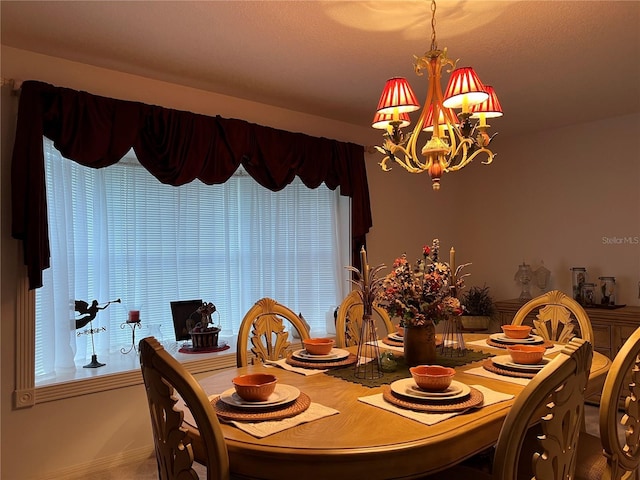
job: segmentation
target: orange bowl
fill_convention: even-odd
[[[403,337],[404,335],[404,327],[399,325],[396,325],[396,331],[397,335]]]
[[[530,334],[532,327],[524,325],[503,325],[502,328],[503,331],[508,338],[518,339],[522,339],[527,338]]]
[[[434,365],[421,365],[419,366],[411,367],[410,370],[412,376],[418,387],[424,390],[433,392],[446,390],[450,385],[455,374],[455,370],[453,368]]]
[[[508,350],[513,362],[521,364],[536,364],[540,363],[546,350],[545,346],[529,345],[514,345],[506,347]]]
[[[325,355],[330,353],[335,343],[333,339],[327,338],[311,338],[302,341],[307,352],[312,355]]]
[[[232,380],[236,393],[243,399],[247,401],[266,401],[274,391],[277,383],[277,376],[270,374],[258,373],[256,374],[247,374],[236,377]]]

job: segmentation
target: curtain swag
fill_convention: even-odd
[[[340,195],[352,197],[352,250],[357,252],[372,224],[363,146],[252,124],[242,120],[208,116],[129,101],[108,98],[34,81],[24,81],[21,89],[12,164],[12,236],[23,242],[24,262],[27,267],[30,289],[42,287],[42,271],[50,266],[50,260],[42,137],[47,136],[64,156],[88,167],[101,168],[116,164],[132,147],[141,164],[162,183],[178,186],[198,179],[207,184],[221,184],[228,180],[241,164],[258,183],[273,191],[281,190],[298,176],[308,188],[316,188],[323,183],[333,191],[340,186]],[[354,254],[353,258],[356,263],[360,255]]]

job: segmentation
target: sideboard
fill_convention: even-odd
[[[585,308],[592,325],[594,336],[594,349],[612,359],[626,340],[640,325],[640,306],[626,306],[613,309],[603,308]],[[499,315],[501,324],[510,324],[518,309],[524,304],[519,298],[495,302],[496,309]],[[531,321],[535,316],[535,312],[526,318]]]

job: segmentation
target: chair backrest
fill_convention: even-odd
[[[249,342],[251,343],[252,363],[261,362],[265,360],[277,360],[286,356],[287,350],[290,346],[289,337],[282,319],[286,319],[297,330],[301,340],[309,339],[309,332],[300,318],[289,308],[270,298],[262,298],[256,302],[243,319],[239,329],[236,355],[238,368],[249,364]]]
[[[215,411],[206,394],[194,377],[174,358],[168,353],[154,337],[142,338],[139,344],[141,369],[148,401],[154,439],[155,450],[160,480],[197,479],[198,475],[192,467],[194,459],[193,448],[188,431],[183,425],[184,412],[176,405],[179,401],[176,392],[188,406],[192,414],[204,447],[203,454],[206,458],[207,480],[225,480],[229,478],[229,461],[227,447]]]
[[[519,466],[521,474],[523,466],[533,474],[526,478],[550,480],[563,480],[572,478],[576,467],[576,448],[584,413],[584,397],[593,355],[592,345],[583,339],[573,338],[559,354],[532,379],[517,397],[505,420],[497,442],[494,460],[494,479],[511,480],[518,478]],[[524,440],[530,425],[540,420],[543,434],[536,440],[537,446],[528,445],[526,450],[532,452],[532,456],[522,455]]]
[[[603,388],[599,413],[600,436],[605,456],[607,460],[608,478],[613,479],[626,478],[640,480],[640,329],[639,327],[626,341],[613,360]],[[628,391],[624,403],[624,410],[620,423],[624,428],[624,440],[618,434],[618,414],[621,400],[625,387]]]
[[[514,317],[512,324],[517,325],[523,324],[526,317],[534,311],[539,309],[533,324],[536,334],[541,336],[545,339],[559,343],[566,343],[575,335],[594,344],[594,336],[590,319],[582,306],[570,297],[555,289],[529,301],[520,308]],[[577,323],[580,331],[576,332],[573,318]]]
[[[336,347],[346,347],[360,344],[360,333],[364,308],[362,300],[358,292],[354,290],[347,296],[338,307],[336,321]],[[380,318],[386,330],[386,334],[394,332],[395,328],[391,321],[387,312],[383,308],[376,304],[372,306],[372,315]]]

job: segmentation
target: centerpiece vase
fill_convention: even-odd
[[[406,325],[405,327],[403,340],[404,344],[404,356],[406,364],[410,367],[420,365],[428,365],[435,364],[436,360],[436,336],[435,325],[433,321],[428,321],[426,325],[414,326]]]

